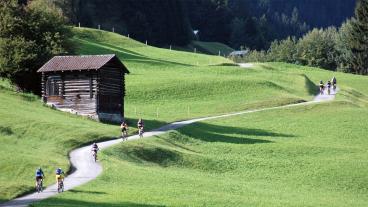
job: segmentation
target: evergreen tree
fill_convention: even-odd
[[[368,0],[359,0],[356,7],[355,12],[355,16],[351,23],[351,31],[348,39],[352,54],[351,63],[354,71],[359,74],[363,74],[368,75]]]

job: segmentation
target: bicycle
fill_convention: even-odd
[[[94,162],[97,162],[97,151],[93,150],[92,153],[93,158]]]
[[[140,138],[143,138],[143,135],[144,131],[142,126],[141,128],[140,126],[139,131],[138,133]]]
[[[58,190],[57,188],[58,193],[64,192],[64,185],[62,180],[60,180],[62,179],[58,180]]]
[[[324,87],[322,86],[320,86],[320,95],[323,95],[324,93]]]
[[[123,141],[127,140],[128,136],[128,134],[127,130],[125,130],[122,132],[122,136],[121,137]]]
[[[43,183],[42,179],[38,179],[37,181],[36,190],[38,193],[42,192],[43,190]]]

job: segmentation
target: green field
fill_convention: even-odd
[[[148,46],[117,34],[88,29],[75,29],[74,41],[79,45],[78,50],[80,54],[93,54],[116,53],[128,67],[131,73],[126,78],[127,85],[126,110],[126,116],[130,124],[134,126],[137,118],[144,117],[148,130],[168,122],[207,115],[219,114],[227,112],[297,102],[310,99],[312,92],[308,89],[315,86],[303,76],[290,74],[292,80],[282,75],[270,74],[267,69],[262,68],[247,70],[232,66],[220,66],[232,62],[221,57],[166,50]],[[95,140],[107,139],[119,135],[119,130],[117,126],[100,124],[89,120],[53,110],[42,105],[40,98],[29,94],[16,93],[7,81],[2,80],[0,90],[0,144],[8,146],[0,151],[2,158],[0,172],[0,201],[11,199],[32,189],[34,169],[40,165],[45,166],[48,178],[55,168],[60,166],[66,170],[69,166],[66,154],[72,149]],[[47,179],[47,184],[51,183],[54,179]],[[135,128],[131,126],[131,133],[135,132]],[[274,81],[268,81],[270,77],[274,77]],[[272,96],[279,96],[276,100]],[[197,61],[193,66],[193,61]]]
[[[79,45],[78,54],[117,54],[132,73],[126,77],[127,94],[125,112],[131,126],[139,116],[145,119],[147,128],[153,128],[172,121],[236,111],[282,105],[311,100],[316,92],[315,83],[321,79],[326,80],[336,75],[341,89],[335,102],[279,110],[267,111],[235,117],[197,123],[159,137],[121,144],[104,151],[101,156],[104,172],[98,179],[76,189],[40,203],[34,206],[275,206],[363,206],[367,203],[368,179],[366,175],[368,154],[366,136],[368,97],[367,77],[332,72],[319,69],[280,63],[257,64],[247,69],[232,66],[230,61],[220,57],[154,48],[116,34],[96,30],[75,28],[73,41]],[[97,140],[107,139],[119,135],[118,126],[102,124],[72,115],[56,111],[42,105],[38,97],[28,94],[16,93],[6,80],[0,80],[0,144],[4,146],[0,152],[0,201],[5,201],[32,189],[34,169],[42,163],[49,178],[56,167],[68,168],[67,152],[76,147]],[[46,179],[48,184],[54,179]]]
[[[42,105],[39,97],[28,94],[20,94],[13,91],[9,83],[4,80],[0,80],[0,143],[2,147],[0,151],[0,176],[0,201],[6,200],[14,197],[32,189],[34,182],[33,176],[37,166],[41,166],[45,169],[46,177],[53,178],[52,174],[58,166],[68,170],[69,164],[67,157],[69,150],[96,140],[110,139],[115,136],[119,135],[119,131],[113,127],[108,125],[102,124],[72,115],[57,111]],[[55,179],[46,179],[48,185]]]
[[[205,55],[154,48],[119,35],[114,33],[88,29],[75,29],[76,36],[74,40],[80,45],[78,54],[102,54],[115,53],[120,57],[132,73],[126,77],[127,90],[126,103],[126,116],[132,118],[143,117],[150,120],[158,120],[162,122],[168,122],[207,115],[216,114],[266,106],[272,106],[309,100],[315,92],[315,84],[305,76],[299,74],[285,73],[271,73],[267,68],[259,67],[252,69],[243,69],[236,66],[226,66],[222,64],[230,64],[230,60],[216,56]]]
[[[229,118],[197,123],[158,137],[121,144],[103,152],[102,158],[105,171],[97,180],[57,197],[46,200],[35,206],[59,205],[76,206],[249,206],[367,206],[368,178],[365,174],[368,170],[368,143],[366,139],[368,112],[368,90],[365,77],[336,73],[341,89],[336,101],[292,108],[260,112]],[[313,79],[319,77],[326,79],[329,72],[281,63],[272,63],[261,66],[278,73],[304,74]]]
[[[207,54],[214,55],[228,56],[230,53],[234,51],[235,50],[226,45],[222,43],[216,42],[209,42],[197,41],[193,41],[185,47],[174,47],[174,49],[176,49],[191,52],[195,52]]]

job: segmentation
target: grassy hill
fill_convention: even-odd
[[[137,118],[141,117],[145,119],[146,127],[150,129],[171,121],[265,106],[271,106],[311,99],[311,89],[315,86],[304,76],[290,74],[291,79],[281,74],[272,74],[263,68],[247,70],[237,67],[224,65],[232,62],[222,57],[167,50],[148,46],[118,34],[89,29],[76,29],[74,40],[79,46],[78,50],[80,54],[93,54],[116,53],[123,61],[132,73],[127,78],[126,115],[131,126],[131,134],[135,131],[134,127]],[[6,80],[0,80],[0,145],[5,146],[0,152],[2,158],[0,172],[0,201],[7,200],[33,189],[33,178],[34,170],[40,165],[44,167],[49,178],[55,168],[60,167],[68,170],[69,164],[67,155],[70,150],[78,146],[98,140],[114,137],[120,133],[117,126],[106,125],[50,109],[42,104],[39,97],[28,94],[16,93]],[[47,179],[47,184],[52,183],[54,179]],[[275,100],[272,96],[280,97]],[[271,76],[274,80],[270,81]]]
[[[199,123],[154,139],[128,143],[106,150],[102,155],[105,172],[99,179],[75,190],[43,202],[37,205],[88,206],[94,205],[105,206],[152,206],[165,205],[174,206],[210,204],[223,206],[228,204],[230,200],[247,202],[251,200],[257,205],[262,205],[260,197],[250,197],[244,201],[244,195],[254,195],[253,187],[257,185],[259,189],[257,196],[270,195],[270,204],[281,205],[276,198],[281,195],[288,196],[296,181],[284,182],[274,173],[293,160],[282,162],[288,156],[271,153],[270,146],[276,152],[290,150],[296,154],[295,146],[306,147],[310,137],[308,133],[314,130],[325,133],[323,124],[295,126],[298,120],[303,124],[311,122],[321,114],[319,121],[325,119],[321,112],[328,112],[333,119],[334,110],[325,110],[312,107],[278,112],[260,113],[259,118],[250,119],[246,116],[227,120]],[[260,64],[248,69],[230,66],[231,61],[221,57],[161,49],[149,46],[116,34],[97,30],[75,28],[73,41],[79,45],[78,54],[107,54],[116,53],[132,73],[127,76],[126,115],[132,126],[140,116],[146,120],[146,127],[153,128],[171,121],[248,109],[266,107],[311,100],[316,90],[315,83],[321,79],[326,80],[332,77],[332,72],[311,68],[278,63]],[[51,174],[56,167],[68,168],[67,153],[73,148],[98,139],[105,139],[119,134],[118,126],[102,124],[72,115],[53,110],[41,104],[38,97],[14,92],[7,81],[1,80],[0,85],[0,144],[4,146],[0,152],[2,159],[0,163],[0,201],[6,200],[32,189],[34,169],[40,165],[46,167],[47,183],[55,182]],[[337,125],[341,120],[349,122],[348,115],[354,117],[359,113],[364,118],[367,105],[366,77],[336,73],[342,89],[338,98],[339,102],[335,107],[346,107],[346,112],[339,114],[340,121],[334,121],[336,134],[322,134],[328,138],[315,143],[333,146],[333,136],[339,135],[344,126],[349,127],[354,138],[362,135],[361,125]],[[348,162],[366,155],[357,147],[366,147],[361,139],[351,145],[338,138],[338,144],[348,147],[340,149],[346,153],[343,158]],[[282,183],[285,189],[283,194],[272,194],[273,190],[259,191],[270,185]],[[307,195],[307,190],[324,183],[319,178],[312,183],[310,188],[300,189],[301,195]],[[273,156],[280,164],[269,169],[267,160]],[[329,165],[325,168],[317,163],[306,168],[330,170]],[[354,196],[350,198],[358,204],[363,201]],[[350,187],[342,193],[355,193]],[[357,181],[367,182],[356,174]],[[313,154],[305,154],[305,159],[308,160]],[[316,153],[328,153],[328,148]],[[331,194],[330,200],[341,194]],[[305,202],[310,202],[311,198],[303,197]],[[361,170],[355,166],[349,166],[353,170]],[[321,161],[322,157],[318,155],[316,162]],[[266,180],[262,180],[264,174],[268,176]],[[305,112],[312,113],[304,118]],[[295,177],[304,175],[296,172]],[[336,185],[330,178],[331,186]],[[249,170],[246,166],[256,166]],[[250,180],[258,174],[258,179]],[[366,188],[362,187],[362,193],[366,192]],[[358,119],[364,124],[365,119]],[[290,205],[295,204],[290,200]]]
[[[310,99],[315,91],[315,85],[306,76],[295,74],[270,73],[266,68],[250,69],[242,69],[237,66],[223,66],[232,62],[222,57],[170,50],[151,47],[128,38],[114,33],[82,28],[74,28],[75,35],[74,40],[79,46],[78,54],[101,54],[116,53],[128,67],[131,73],[126,77],[127,91],[125,110],[128,118],[137,118],[142,117],[149,120],[158,120],[162,122],[167,122],[208,115],[236,111],[263,106],[271,106],[302,101]]]
[[[4,80],[0,80],[0,143],[2,147],[0,151],[0,187],[0,201],[7,200],[30,190],[34,184],[34,174],[37,167],[42,166],[44,169],[47,177],[46,184],[54,182],[52,174],[57,167],[61,167],[64,169],[69,169],[68,154],[69,150],[93,141],[98,140],[108,139],[119,134],[119,131],[115,127],[95,122],[69,114],[63,113],[42,105],[39,97],[29,94],[15,93],[8,81]]]
[[[176,49],[190,52],[194,52],[195,49],[197,52],[206,54],[215,55],[227,56],[232,52],[235,50],[226,45],[222,43],[216,42],[210,42],[196,41],[192,41],[190,44],[185,47],[177,47],[173,48]]]
[[[35,206],[63,205],[76,206],[209,206],[365,206],[368,201],[366,196],[368,192],[367,161],[368,156],[366,134],[368,119],[368,100],[367,77],[336,73],[341,89],[336,101],[327,103],[268,111],[228,118],[197,123],[158,137],[120,144],[103,152],[102,158],[105,171],[97,180],[75,190],[39,203]],[[277,73],[304,74],[311,77],[323,77],[330,74],[326,71],[280,63],[270,63],[261,66]]]

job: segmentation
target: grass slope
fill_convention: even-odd
[[[336,101],[327,103],[261,112],[235,117],[197,123],[158,137],[120,144],[103,152],[102,157],[105,171],[98,179],[71,192],[40,202],[34,206],[60,205],[73,206],[235,206],[367,206],[368,178],[365,174],[368,170],[368,157],[366,136],[368,115],[368,96],[367,77],[336,73],[341,89]],[[283,74],[304,74],[312,79],[331,78],[330,72],[280,63],[262,64],[263,69]]]
[[[0,80],[0,143],[2,147],[0,151],[0,201],[9,199],[21,194],[32,189],[34,184],[34,172],[38,166],[42,166],[45,170],[46,176],[50,178],[46,180],[46,185],[54,181],[52,174],[57,167],[68,169],[69,165],[67,154],[69,150],[95,140],[100,140],[112,137],[118,135],[118,130],[111,126],[99,123],[75,116],[56,111],[42,105],[39,97],[28,94],[20,94],[13,91],[10,84],[4,80]]]
[[[74,29],[75,36],[73,40],[79,45],[78,50],[80,54],[94,54],[115,53],[121,58],[131,71],[127,78],[126,116],[133,127],[138,117],[144,117],[147,129],[153,128],[171,121],[246,109],[277,105],[311,99],[310,88],[315,86],[303,76],[291,74],[287,76],[269,73],[268,69],[261,68],[245,70],[238,67],[222,66],[232,62],[222,57],[167,50],[151,47],[117,34],[90,29],[79,29]],[[95,140],[99,140],[119,135],[118,126],[105,125],[72,115],[53,110],[42,105],[38,97],[27,94],[15,93],[8,82],[1,80],[0,85],[0,145],[4,146],[0,152],[0,202],[10,199],[33,189],[33,178],[35,168],[41,165],[45,168],[48,177],[46,184],[54,182],[52,172],[56,167],[69,168],[69,163],[67,157],[68,152],[72,149]],[[132,126],[131,133],[135,130]]]
[[[227,56],[232,52],[235,50],[226,45],[222,43],[216,42],[210,42],[196,41],[192,41],[190,44],[185,47],[178,47],[173,49],[177,49],[190,52],[194,52],[195,50],[198,52],[206,54],[215,55]]]
[[[315,91],[315,85],[304,75],[288,73],[283,74],[273,73],[262,67],[251,69],[244,69],[232,66],[222,66],[231,62],[227,59],[216,56],[203,55],[185,52],[173,51],[150,47],[117,34],[90,29],[81,29],[75,28],[75,42],[79,44],[79,54],[98,54],[115,53],[122,59],[132,73],[126,77],[127,90],[126,103],[126,117],[134,118],[142,117],[149,120],[156,120],[160,122],[168,122],[207,115],[216,114],[266,106],[271,106],[302,101],[310,99]]]

